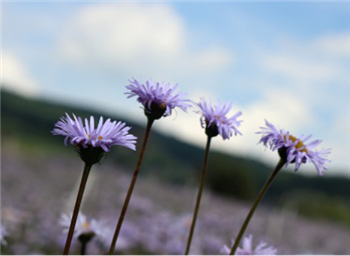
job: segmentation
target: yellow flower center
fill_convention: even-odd
[[[221,119],[221,116],[215,115],[213,117],[219,120]],[[223,121],[221,121],[222,124],[226,124],[225,123],[224,119]]]
[[[90,224],[88,222],[84,222],[83,225],[84,228],[86,229],[90,229]]]
[[[99,135],[98,140],[102,140],[103,138],[104,137],[100,136]]]
[[[165,109],[166,108],[167,98],[165,98],[163,102],[160,104],[160,108]]]
[[[293,142],[297,141],[298,140],[297,144],[294,147],[297,149],[304,148],[299,151],[303,152],[308,153],[308,151],[306,147],[305,146],[302,141],[291,135],[289,135],[289,139]],[[284,135],[284,139],[286,140],[286,135]]]
[[[89,133],[88,136],[89,140],[91,137],[91,135]]]

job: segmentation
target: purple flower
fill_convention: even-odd
[[[140,83],[134,79],[133,81],[129,80],[130,84],[126,88],[131,91],[126,93],[129,99],[131,97],[137,96],[137,100],[144,106],[145,113],[149,118],[157,119],[171,115],[173,109],[177,107],[185,111],[190,105],[190,100],[183,98],[184,94],[175,92],[178,85],[172,87],[170,83],[165,84],[165,83],[154,82],[150,80],[145,82],[145,84]]]
[[[7,242],[5,238],[7,236],[7,232],[6,228],[2,225],[0,225],[0,245],[7,245]]]
[[[271,246],[269,246],[264,242],[259,242],[257,246],[254,249],[253,244],[253,237],[254,236],[250,235],[243,239],[242,247],[238,247],[236,251],[235,255],[276,255],[277,251],[277,249]],[[229,255],[231,251],[229,247],[225,245],[224,246],[222,250],[222,253]]]
[[[60,135],[65,136],[65,144],[66,146],[69,139],[71,144],[79,146],[86,148],[91,146],[96,148],[99,147],[103,149],[103,151],[108,152],[111,146],[116,145],[124,146],[135,151],[136,137],[128,133],[131,128],[126,126],[125,127],[125,123],[113,121],[112,123],[110,119],[108,119],[103,123],[103,117],[100,118],[97,128],[95,128],[95,123],[93,115],[90,118],[90,122],[85,118],[85,127],[81,118],[79,117],[77,118],[73,113],[74,121],[67,113],[65,117],[61,117],[60,121],[57,122],[53,131],[53,135]]]
[[[237,135],[238,134],[242,135],[238,128],[242,121],[238,121],[237,118],[242,115],[242,112],[240,111],[230,117],[227,116],[231,109],[232,105],[231,103],[228,103],[213,105],[211,101],[207,102],[204,98],[200,98],[200,102],[197,104],[201,110],[196,113],[202,114],[201,123],[202,127],[206,129],[206,134],[211,136],[215,136],[220,134],[224,140],[230,138],[233,134]]]
[[[277,128],[266,120],[265,121],[267,127],[260,127],[261,131],[256,134],[262,134],[262,138],[260,139],[259,144],[261,142],[267,147],[269,144],[271,151],[278,150],[280,157],[286,161],[286,166],[291,163],[295,163],[295,171],[297,171],[302,163],[312,162],[315,166],[319,174],[322,175],[324,170],[328,170],[327,169],[324,164],[331,161],[326,159],[327,155],[330,154],[330,149],[323,149],[319,151],[313,149],[317,146],[323,141],[317,140],[311,142],[307,144],[306,141],[310,139],[311,135],[306,137],[302,136],[299,139],[293,136],[283,130],[277,130]]]

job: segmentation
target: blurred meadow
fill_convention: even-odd
[[[279,173],[253,218],[245,234],[253,234],[255,244],[262,240],[278,249],[278,254],[350,254],[350,165],[349,161],[350,101],[350,2],[343,2],[145,2],[24,2],[2,1],[1,100],[1,226],[6,228],[5,243],[1,244],[1,254],[62,254],[66,237],[59,223],[61,213],[71,213],[84,166],[71,145],[65,147],[61,136],[51,136],[54,125],[65,112],[83,117],[100,116],[125,121],[138,138],[137,152],[116,146],[99,164],[92,167],[81,209],[87,217],[105,221],[112,235],[131,179],[146,124],[146,118],[135,99],[126,99],[125,87],[131,77],[179,83],[179,90],[186,93],[191,100],[198,101],[201,96],[215,100],[232,102],[234,111],[243,111],[242,135],[223,141],[221,137],[213,138],[205,187],[190,254],[220,254],[222,247],[230,244],[237,234],[253,201],[278,159],[278,155],[257,144],[259,137],[255,133],[266,119],[295,134],[313,134],[313,138],[323,140],[321,147],[332,148],[328,170],[320,177],[312,164],[304,165],[296,172],[290,167]],[[206,137],[194,108],[185,113],[179,110],[171,116],[157,121],[151,134],[144,160],[116,248],[117,254],[183,254],[191,221],[202,165]],[[94,240],[87,248],[87,254],[106,254],[110,243]],[[71,254],[79,254],[79,241],[73,241]]]

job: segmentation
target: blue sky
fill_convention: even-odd
[[[2,3],[2,79],[8,88],[30,97],[40,97],[92,107],[125,116],[143,124],[145,119],[136,102],[125,98],[125,87],[132,76],[141,80],[150,79],[179,83],[179,88],[195,101],[201,96],[222,101],[232,101],[234,113],[239,110],[243,111],[242,137],[236,137],[229,141],[215,140],[212,146],[218,150],[255,158],[274,164],[278,156],[256,145],[259,137],[253,133],[264,124],[264,118],[296,135],[313,133],[315,138],[323,139],[323,146],[332,148],[330,169],[338,169],[350,177],[349,155],[350,85],[349,67],[350,53],[350,2],[243,2],[173,2],[169,3],[83,2],[32,2]],[[176,116],[160,120],[155,128],[164,133],[200,146],[204,145],[206,138],[199,125],[198,115],[191,111],[187,114],[178,111]],[[312,166],[305,166],[301,172],[315,174]]]

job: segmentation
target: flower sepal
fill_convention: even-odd
[[[159,105],[154,102],[152,102],[150,106],[150,108],[145,107],[144,112],[148,119],[155,120],[157,120],[164,116],[166,112],[166,108],[164,103],[163,105],[163,103]]]
[[[208,125],[207,123],[205,130],[206,135],[210,137],[214,137],[218,135],[219,133],[219,132],[218,128],[216,124],[214,124]]]
[[[83,161],[88,165],[93,165],[100,162],[105,155],[106,152],[100,147],[96,147],[88,146],[85,148],[81,145],[78,145],[75,147],[77,152],[82,160]]]
[[[95,233],[91,231],[92,232],[82,233],[83,234],[79,235],[78,240],[82,243],[88,243],[95,235]]]
[[[286,147],[282,147],[278,149],[278,153],[280,157],[282,160],[282,161],[287,162],[288,152],[287,154],[287,149]]]
[[[288,151],[287,153],[288,148],[286,147],[282,147],[278,149],[278,153],[282,161],[284,161],[286,164],[288,161]],[[301,158],[301,163],[304,163],[304,165],[307,161],[306,157],[302,157],[304,158]],[[295,159],[294,159],[289,163],[295,163]]]

